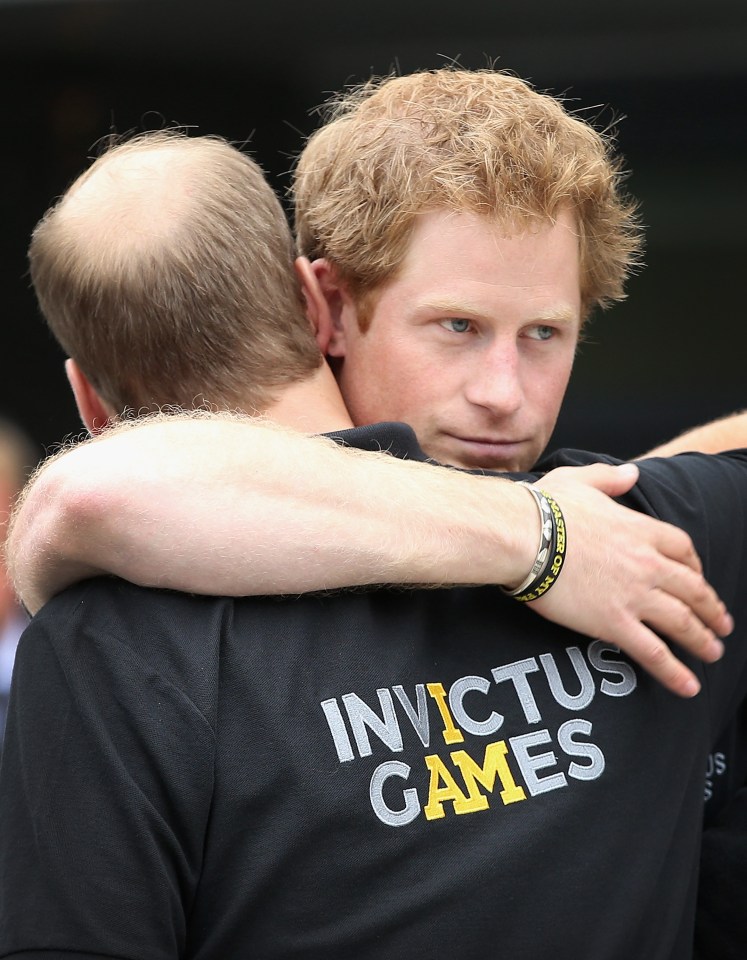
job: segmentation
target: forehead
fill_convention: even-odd
[[[472,213],[437,210],[419,216],[411,235],[406,254],[396,274],[386,285],[382,293],[409,301],[424,300],[456,307],[474,299],[478,313],[481,304],[509,303],[516,307],[533,306],[549,317],[570,315],[577,318],[580,314],[580,263],[579,242],[574,218],[570,211],[562,210],[555,221],[542,221],[511,229],[493,219]]]
[[[430,255],[442,253],[442,247],[456,241],[461,241],[460,247],[466,245],[472,258],[492,260],[519,254],[529,256],[555,248],[575,259],[579,253],[579,240],[576,219],[570,209],[562,208],[554,220],[534,218],[512,224],[490,216],[484,216],[475,212],[446,209],[431,210],[417,216],[412,229],[404,260],[410,262],[425,254]]]

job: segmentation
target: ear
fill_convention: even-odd
[[[315,331],[316,339],[323,354],[332,357],[344,357],[346,353],[345,323],[349,321],[357,322],[356,309],[344,283],[339,279],[334,265],[324,258],[311,262],[305,257],[296,259],[296,270],[301,282],[310,321]]]
[[[332,323],[328,304],[324,296],[313,265],[307,257],[298,257],[293,264],[300,284],[305,303],[305,311],[321,352],[325,354],[330,335]]]
[[[114,414],[103,401],[93,386],[74,360],[69,358],[65,363],[65,368],[68,380],[74,395],[81,420],[92,435],[99,433],[116,418]]]

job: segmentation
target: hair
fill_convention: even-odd
[[[503,71],[446,68],[399,77],[376,78],[330,102],[327,123],[310,137],[297,162],[292,188],[298,251],[309,258],[328,258],[358,300],[365,330],[376,289],[395,276],[406,254],[417,215],[440,209],[472,212],[493,219],[508,231],[522,232],[534,225],[554,221],[563,206],[574,212],[579,236],[582,304],[585,316],[596,304],[604,307],[624,297],[624,282],[641,255],[642,235],[634,201],[622,192],[622,165],[614,155],[611,135],[598,132],[589,123],[569,113],[558,99],[535,91],[528,83]]]
[[[293,268],[294,246],[284,211],[257,164],[221,137],[188,137],[174,130],[141,135],[106,151],[41,219],[33,234],[29,252],[31,277],[42,313],[64,350],[76,361],[104,401],[116,411],[152,409],[164,405],[263,408],[273,399],[273,390],[310,375],[322,360],[304,309],[300,288]]]

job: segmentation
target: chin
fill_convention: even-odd
[[[525,473],[530,471],[536,461],[533,455],[517,456],[504,456],[499,453],[491,454],[484,452],[473,456],[444,451],[444,455],[433,457],[440,462],[465,469],[474,470],[483,470],[502,473]]]

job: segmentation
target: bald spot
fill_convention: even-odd
[[[111,157],[105,157],[75,184],[59,209],[60,221],[78,228],[100,255],[109,247],[121,254],[145,251],[173,239],[183,223],[192,193],[190,172],[194,163],[183,152],[164,145],[147,151],[129,152],[125,150]]]

